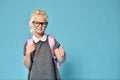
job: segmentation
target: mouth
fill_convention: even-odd
[[[44,30],[41,28],[37,28],[37,30]]]

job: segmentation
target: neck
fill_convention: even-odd
[[[44,36],[44,32],[43,34],[34,34],[39,40]]]

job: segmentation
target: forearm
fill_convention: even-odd
[[[24,58],[24,64],[27,69],[29,69],[30,65],[31,65],[31,61],[30,54],[26,54]]]

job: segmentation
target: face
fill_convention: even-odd
[[[39,34],[40,35],[44,34],[46,28],[48,23],[45,18],[45,16],[41,15],[37,15],[34,19],[32,23],[32,26],[34,34]]]

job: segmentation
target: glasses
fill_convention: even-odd
[[[33,21],[33,25],[36,27],[39,27],[40,25],[44,27],[46,27],[48,24],[48,22],[41,22]]]

